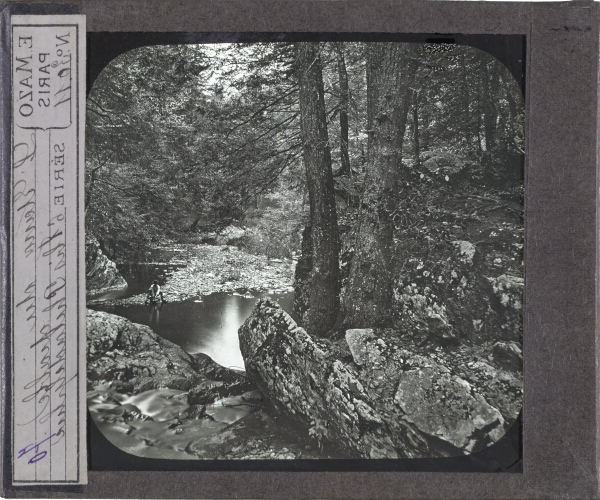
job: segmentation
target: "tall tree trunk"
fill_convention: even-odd
[[[347,288],[344,295],[344,326],[355,327],[389,326],[393,319],[392,303],[394,270],[393,247],[393,236],[394,230],[393,213],[397,208],[397,195],[400,189],[403,143],[417,65],[416,49],[410,44],[390,43],[382,44],[372,43],[367,45],[367,96],[369,147],[366,184],[362,202],[354,254],[351,265]]]
[[[294,280],[294,300],[293,311],[295,316],[303,326],[308,322],[306,316],[309,310],[310,304],[311,282],[311,276],[313,268],[312,253],[312,243],[311,226],[307,225],[302,232],[301,251],[300,257],[296,265]]]
[[[349,120],[348,116],[349,110],[349,88],[347,71],[343,51],[342,44],[336,42],[335,47],[338,75],[340,91],[340,100],[339,104],[340,108],[340,132],[341,140],[340,144],[341,164],[340,174],[346,174],[350,172],[350,166],[348,145],[349,127]]]
[[[321,62],[318,43],[296,43],[295,47],[297,60],[303,153],[309,194],[312,253],[312,269],[310,277],[310,291],[309,308],[305,315],[305,327],[308,333],[323,335],[335,324],[339,311],[339,243],[330,149],[329,149]]]

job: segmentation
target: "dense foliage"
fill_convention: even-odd
[[[191,45],[148,47],[128,52],[112,62],[97,79],[88,99],[87,114],[86,216],[87,228],[96,236],[109,256],[119,258],[141,252],[151,241],[163,236],[180,237],[187,232],[219,230],[233,222],[243,220],[246,210],[279,181],[280,174],[298,157],[298,132],[292,127],[297,112],[294,108],[295,87],[285,75],[285,46],[254,46],[250,55],[244,55],[249,47],[233,46],[220,50]]]

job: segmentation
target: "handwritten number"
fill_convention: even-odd
[[[43,451],[37,454],[28,461],[29,464],[32,464],[42,459],[46,456],[47,452],[45,451]]]
[[[34,450],[35,450],[36,454],[28,462],[29,464],[33,464],[42,459],[47,455],[46,451],[39,452],[39,447],[45,442],[49,440],[58,434],[54,433],[49,437],[37,444],[33,443],[28,445],[19,451],[19,454],[17,458],[21,458],[24,455]]]
[[[19,458],[20,458],[27,453],[35,448],[35,444],[31,444],[20,450],[18,457]]]

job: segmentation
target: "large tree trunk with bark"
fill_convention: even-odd
[[[402,177],[402,150],[409,108],[411,104],[417,63],[416,48],[408,44],[393,43],[379,44],[374,43],[367,46],[367,94],[369,145],[366,183],[362,201],[354,253],[347,288],[344,295],[344,324],[349,327],[389,326],[392,320],[392,290],[394,271],[393,235],[394,231],[393,213],[397,209]]]
[[[349,138],[349,120],[348,116],[349,108],[349,88],[347,71],[343,51],[342,44],[336,42],[335,46],[340,93],[339,107],[340,131],[341,140],[340,141],[341,165],[340,174],[346,174],[350,172],[350,165],[348,144]]]
[[[311,334],[323,335],[335,324],[339,311],[339,247],[337,221],[330,149],[329,149],[321,62],[318,43],[297,43],[295,47],[298,67],[302,144],[309,193],[312,254],[312,268],[310,276],[310,291],[309,308],[305,315],[305,329]]]

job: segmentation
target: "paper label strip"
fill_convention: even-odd
[[[85,56],[85,16],[12,16],[12,211],[11,215],[12,347],[12,476],[14,485],[58,484],[83,484],[87,483],[85,372],[85,287],[83,186],[84,168]]]

